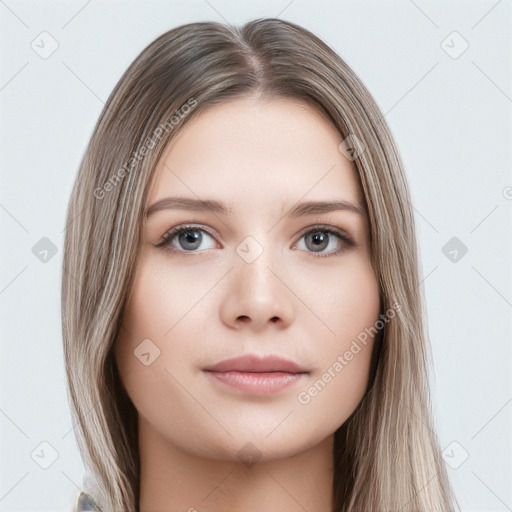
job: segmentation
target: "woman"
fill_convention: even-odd
[[[161,35],[136,58],[115,87],[96,126],[79,171],[68,209],[62,287],[62,321],[68,383],[80,450],[95,485],[77,497],[76,510],[130,511],[303,510],[328,511],[451,511],[455,501],[445,470],[430,413],[427,367],[428,348],[419,287],[417,251],[409,194],[400,159],[382,114],[366,88],[344,61],[313,34],[294,24],[276,19],[259,19],[238,28],[212,23],[191,23]]]

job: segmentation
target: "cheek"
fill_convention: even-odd
[[[201,269],[185,271],[181,268],[166,261],[165,255],[147,255],[141,262],[135,279],[133,291],[125,311],[122,333],[123,337],[129,339],[133,349],[143,340],[147,338],[153,340],[160,348],[169,343],[174,331],[182,327],[182,322],[187,322],[187,316],[196,304],[200,301],[211,285],[212,275],[201,275]],[[121,344],[124,350],[127,341]]]
[[[365,388],[376,333],[374,327],[379,318],[381,306],[378,282],[373,269],[369,261],[365,259],[359,259],[348,271],[343,273],[337,283],[337,293],[332,296],[337,298],[333,302],[334,306],[331,319],[337,339],[330,345],[335,347],[335,352],[326,349],[325,353],[330,355],[330,364],[340,360],[339,356],[342,355],[343,372],[346,379],[361,389]]]
[[[365,260],[361,260],[341,274],[338,280],[331,285],[332,298],[330,312],[330,318],[333,324],[336,335],[342,344],[347,340],[355,337],[365,329],[377,321],[380,310],[380,303],[378,282],[370,263]]]
[[[374,327],[379,318],[380,308],[379,291],[377,279],[369,261],[355,258],[331,274],[331,280],[322,280],[324,284],[323,293],[316,296],[316,300],[323,314],[322,319],[330,331],[324,330],[325,335],[319,338],[319,343],[317,371],[313,373],[308,383],[296,395],[305,418],[321,417],[334,428],[341,425],[353,412],[363,397],[367,386],[373,348],[376,337]]]
[[[329,348],[341,349],[369,325],[373,325],[378,319],[380,308],[379,288],[376,276],[369,260],[356,253],[341,259],[339,265],[327,267],[316,270],[314,275],[309,274],[302,284],[301,296],[306,297],[307,304],[316,315],[318,321],[315,324],[321,339],[326,341],[325,350],[321,352],[327,355],[333,352]]]
[[[194,317],[191,308],[205,292],[201,279],[191,282],[190,275],[170,266],[160,265],[148,258],[140,263],[132,293],[125,309],[122,325],[114,350],[122,382],[132,402],[141,415],[159,424],[163,430],[181,431],[187,423],[186,419],[191,410],[191,399],[180,383],[188,384],[181,373],[198,358],[199,344],[191,343],[190,333],[187,329],[187,321]]]

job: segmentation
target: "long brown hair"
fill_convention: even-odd
[[[375,511],[452,511],[454,501],[431,417],[428,381],[429,351],[418,270],[417,247],[409,193],[400,157],[382,114],[366,87],[339,55],[309,31],[290,22],[269,18],[254,20],[239,28],[212,22],[192,23],[167,31],[143,50],[119,80],[101,113],[81,163],[69,203],[66,226],[62,282],[62,317],[64,348],[71,409],[76,422],[76,437],[86,466],[97,479],[99,500],[104,512],[135,512],[139,505],[139,457],[137,437],[137,412],[121,384],[113,353],[142,244],[144,212],[156,165],[167,143],[188,122],[208,106],[255,94],[268,98],[291,98],[314,103],[345,138],[361,142],[365,148],[353,160],[368,214],[373,266],[378,277],[382,312],[399,302],[402,311],[386,324],[375,347],[374,367],[366,394],[354,413],[335,433],[334,452],[333,512]]]

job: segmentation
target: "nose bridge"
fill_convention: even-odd
[[[279,274],[281,266],[278,260],[279,251],[270,245],[271,236],[267,233],[262,235],[250,235],[243,239],[235,249],[236,253],[227,296],[222,308],[225,322],[236,325],[241,322],[249,323],[255,328],[261,328],[268,323],[288,324],[293,319],[293,307],[290,296],[282,282],[275,274]]]
[[[259,234],[255,236],[251,235],[247,236],[236,248],[237,258],[235,264],[235,270],[241,281],[242,288],[244,291],[258,295],[262,297],[271,293],[276,284],[272,282],[273,275],[269,268],[273,268],[277,264],[275,256],[276,251],[270,245],[270,237],[268,234],[264,235]]]

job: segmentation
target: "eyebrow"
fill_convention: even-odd
[[[147,217],[158,211],[169,209],[179,209],[195,211],[209,211],[215,213],[224,214],[233,213],[232,208],[229,208],[220,201],[209,199],[198,199],[182,197],[168,197],[158,201],[149,207],[145,213]],[[299,203],[293,206],[286,216],[292,218],[299,218],[307,215],[327,213],[334,211],[349,211],[357,213],[364,217],[367,217],[367,211],[363,206],[343,200],[332,200],[330,201],[308,201]]]

